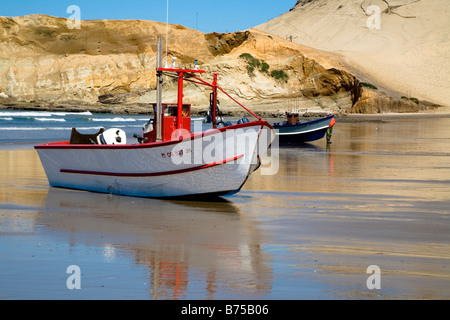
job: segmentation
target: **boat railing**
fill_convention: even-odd
[[[193,74],[196,73],[203,73],[206,71],[200,70],[179,69],[171,68],[158,68],[158,71],[165,72],[173,72],[177,73],[177,78],[186,81],[194,83],[211,87],[213,91],[213,124],[215,124],[217,107],[217,90],[219,90],[229,98],[249,113],[259,121],[263,119],[257,115],[234,98],[227,92],[217,84],[218,73],[213,73],[214,78],[212,84],[200,78]],[[179,90],[181,85],[183,84],[179,84]]]

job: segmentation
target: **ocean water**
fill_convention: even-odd
[[[70,139],[71,128],[75,128],[82,133],[95,133],[101,128],[118,128],[123,130],[127,133],[127,137],[132,138],[134,134],[142,134],[142,128],[148,121],[151,116],[139,115],[116,115],[85,112],[58,112],[36,111],[16,111],[0,110],[0,146],[30,144],[37,144],[58,141],[66,141]]]
[[[86,133],[95,132],[100,128],[122,128],[130,138],[149,120],[146,116],[76,113],[11,111],[3,110],[0,116],[0,299],[146,299],[150,300],[217,299],[267,300],[332,299],[450,299],[450,117],[431,116],[421,117],[414,116],[338,119],[330,146],[323,140],[301,145],[281,146],[278,151],[279,169],[266,176],[260,170],[252,174],[240,192],[227,198],[202,201],[178,201],[125,197],[49,187],[45,173],[33,146],[45,142],[68,140],[72,126]],[[81,289],[70,288],[70,266],[80,267]],[[379,268],[379,288],[370,287],[372,276],[372,265]]]

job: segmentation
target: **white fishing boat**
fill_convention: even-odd
[[[133,144],[120,129],[102,130],[93,135],[81,135],[73,128],[70,141],[51,143],[35,146],[51,186],[122,195],[145,197],[171,197],[209,195],[222,195],[238,192],[249,177],[260,165],[260,154],[264,155],[275,137],[275,131],[269,123],[263,120],[228,95],[217,83],[217,76],[215,72],[213,83],[209,83],[197,76],[205,72],[196,68],[192,70],[172,67],[162,67],[162,39],[158,37],[157,76],[157,103],[153,104],[155,117],[146,126],[142,136],[134,138]],[[183,84],[185,80],[212,87],[211,101],[212,127],[209,131],[191,132],[191,120],[190,105],[183,103]],[[253,121],[241,121],[236,125],[219,126],[216,119],[218,90],[224,93],[257,118]],[[170,74],[178,78],[178,102],[173,104],[162,104],[162,90],[163,74]]]

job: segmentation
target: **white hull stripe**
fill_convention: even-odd
[[[295,135],[307,133],[315,131],[324,130],[322,129],[326,129],[330,126],[323,126],[325,127],[315,128],[310,130],[298,132],[284,133],[280,133],[278,132],[275,134],[280,135]]]

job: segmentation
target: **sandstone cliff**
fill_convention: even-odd
[[[10,18],[0,17],[0,104],[6,106],[59,108],[80,108],[98,111],[133,112],[148,112],[147,103],[155,101],[156,76],[155,72],[156,36],[166,32],[166,24],[149,21],[132,20],[120,21],[101,20],[83,21],[80,29],[69,30],[66,19],[40,15]],[[177,63],[185,67],[193,66],[195,59],[207,73],[206,80],[211,80],[211,72],[219,72],[219,84],[232,95],[266,115],[278,115],[291,108],[315,110],[340,113],[361,112],[412,111],[411,106],[416,111],[432,108],[437,106],[393,97],[388,90],[367,88],[365,75],[355,70],[343,60],[329,54],[300,45],[255,29],[228,34],[206,34],[178,25],[169,25],[168,61],[177,56]],[[209,100],[208,88],[188,84],[185,89],[185,100],[195,106],[206,106]],[[176,86],[173,79],[166,78],[164,100],[169,102],[176,101]],[[227,98],[221,97],[222,106],[232,104]],[[228,108],[229,112],[235,112],[239,108]]]

